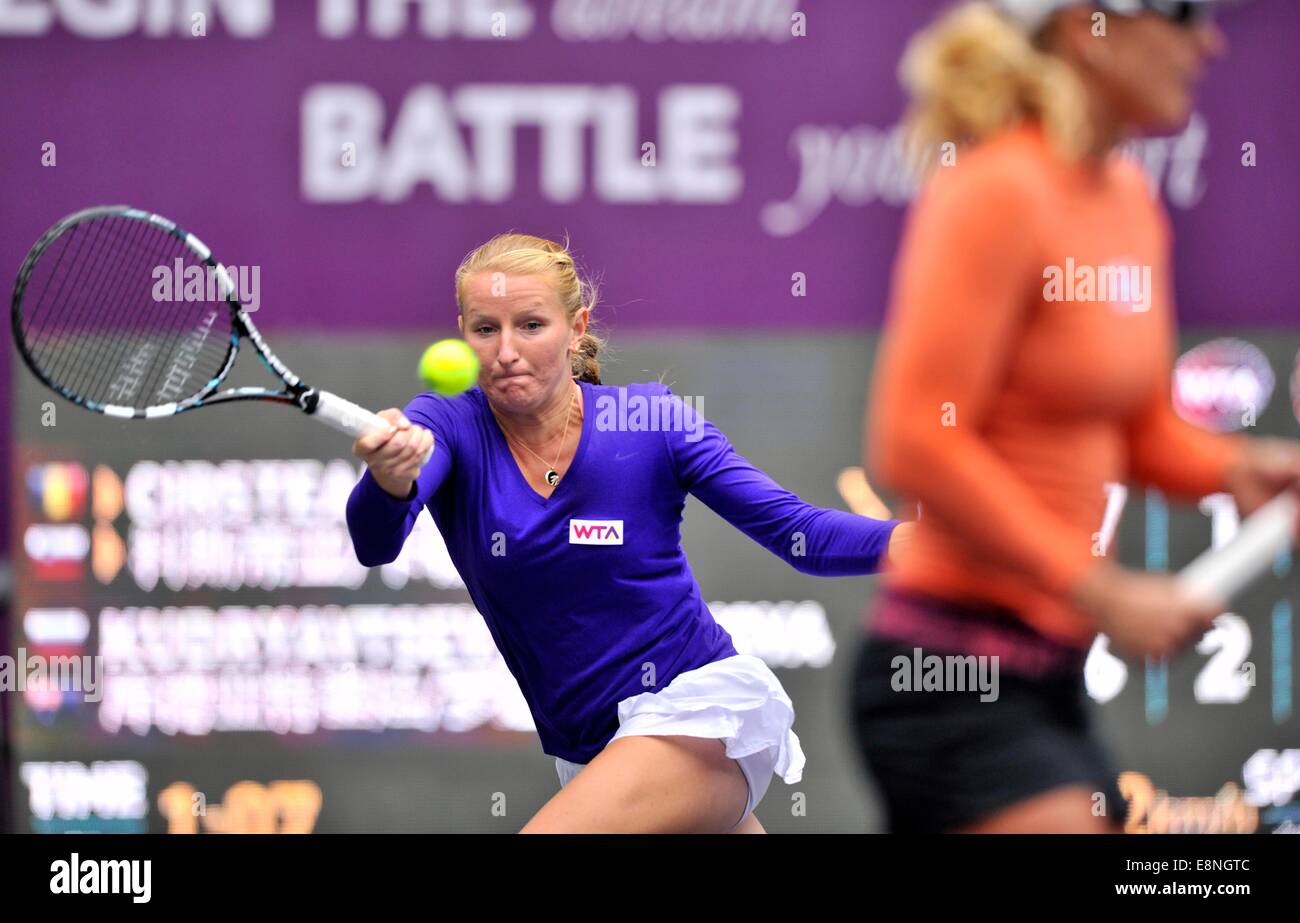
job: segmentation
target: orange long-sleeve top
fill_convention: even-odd
[[[1207,433],[1178,418],[1171,405],[1170,384],[1175,342],[1168,220],[1137,163],[1115,156],[1102,164],[1070,163],[1059,157],[1038,125],[1026,122],[959,154],[957,165],[937,169],[911,210],[895,267],[890,305],[872,389],[867,444],[868,466],[880,482],[922,502],[913,544],[886,576],[887,586],[1007,607],[1044,635],[1084,648],[1097,631],[1067,600],[1068,590],[1099,558],[1095,552],[1105,507],[1105,482],[1137,481],[1188,499],[1222,490],[1226,471],[1242,449],[1241,438]],[[1134,267],[1126,277],[1139,285],[1125,293],[1102,267]],[[1102,278],[1101,286],[1086,287],[1089,271]]]

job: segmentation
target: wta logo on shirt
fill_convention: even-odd
[[[604,521],[573,519],[569,521],[569,543],[587,545],[623,545],[623,520]]]

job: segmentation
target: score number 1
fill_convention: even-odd
[[[1194,701],[1204,704],[1235,704],[1246,700],[1255,681],[1254,666],[1246,661],[1253,643],[1249,624],[1237,614],[1225,613],[1215,618],[1212,628],[1197,642],[1196,652],[1210,657],[1193,682]],[[1094,640],[1085,665],[1085,679],[1088,695],[1103,705],[1119,694],[1127,683],[1128,665],[1109,651],[1109,638],[1100,633]],[[1211,547],[1217,549],[1230,541],[1239,529],[1240,517],[1232,495],[1217,492],[1202,499],[1197,507],[1211,519]],[[1106,483],[1107,505],[1101,531],[1098,535],[1102,553],[1108,551],[1127,497],[1127,489],[1123,484]]]

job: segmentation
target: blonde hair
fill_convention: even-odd
[[[464,315],[467,280],[470,276],[483,272],[499,272],[509,275],[546,275],[551,279],[568,322],[572,324],[577,314],[584,308],[588,310],[588,332],[584,333],[571,359],[572,374],[577,379],[600,385],[600,367],[598,357],[606,342],[590,333],[591,315],[597,303],[597,289],[594,283],[579,272],[569,248],[568,239],[562,244],[545,238],[519,233],[506,233],[495,236],[469,253],[455,272],[456,299],[460,313]]]
[[[1082,82],[1067,62],[1042,46],[1054,27],[1052,22],[1033,37],[986,2],[979,0],[955,7],[910,40],[900,63],[899,77],[912,98],[904,129],[914,152],[921,155],[944,142],[978,142],[1025,118],[1037,120],[1058,152],[1072,161],[1085,155],[1090,143],[1085,91]]]

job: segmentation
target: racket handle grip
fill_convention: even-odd
[[[1186,591],[1199,598],[1219,603],[1226,603],[1270,566],[1274,559],[1291,545],[1300,509],[1300,500],[1294,490],[1287,490],[1262,506],[1244,522],[1232,540],[1220,548],[1205,552],[1180,572],[1177,579]]]
[[[317,399],[313,416],[329,426],[355,438],[377,429],[386,431],[392,425],[377,414],[346,399],[326,391],[317,391]],[[421,460],[421,466],[426,465],[433,453],[432,445]]]

